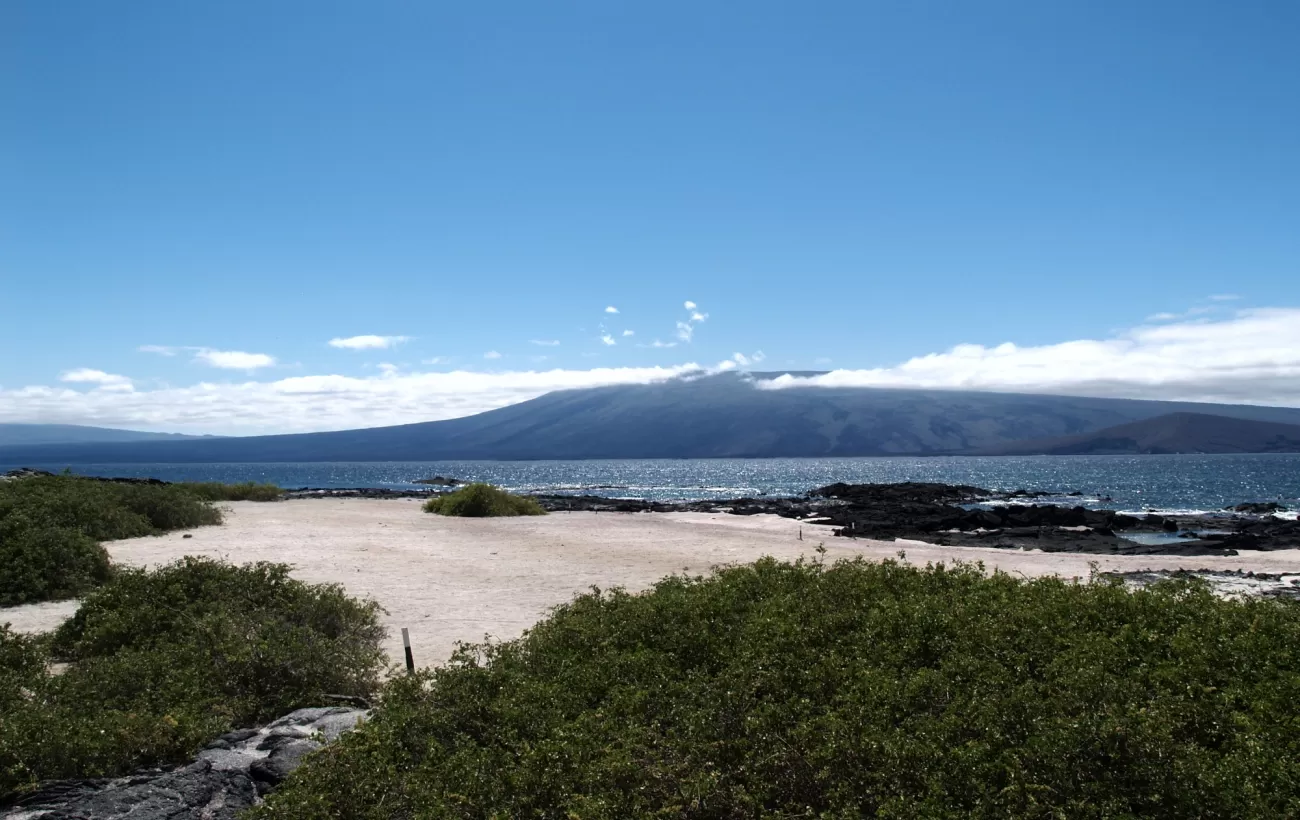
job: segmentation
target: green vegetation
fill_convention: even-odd
[[[0,801],[48,779],[121,775],[137,767],[187,759],[205,742],[231,728],[256,724],[303,706],[320,705],[322,693],[372,696],[384,663],[378,605],[349,599],[337,585],[312,586],[289,578],[286,565],[259,564],[242,567],[191,557],[155,571],[119,569],[110,582],[88,596],[75,616],[48,639],[37,641],[0,629]],[[60,676],[46,673],[47,660],[69,661],[72,665]]]
[[[272,501],[283,496],[279,487],[251,482],[229,485],[214,483],[155,484],[102,481],[70,475],[32,477],[0,482],[0,607],[79,596],[108,580],[111,573],[107,552],[97,542],[157,534],[221,522],[221,513],[211,502],[229,500]]]
[[[215,482],[184,482],[174,485],[187,492],[207,501],[254,501],[265,502],[281,500],[284,492],[281,488],[273,484],[248,481],[235,484],[226,484]]]
[[[514,495],[486,483],[473,483],[453,492],[431,498],[424,505],[424,511],[447,516],[470,517],[497,517],[546,515],[545,511],[535,499],[524,496]]]
[[[220,523],[222,514],[209,503],[176,485],[103,482],[67,475],[36,477],[0,482],[0,607],[77,596],[107,581],[110,575],[108,555],[97,542],[156,534],[172,530]]]
[[[1169,582],[1135,593],[1107,581],[1078,586],[1055,578],[1027,581],[970,567],[914,569],[895,563],[783,564],[767,559],[703,579],[669,578],[644,595],[596,591],[563,607],[517,642],[463,648],[448,667],[392,681],[373,720],[308,762],[254,815],[259,818],[355,817],[716,818],[1264,818],[1300,816],[1300,606],[1283,601],[1221,601],[1200,583]]]

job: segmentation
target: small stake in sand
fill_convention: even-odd
[[[408,628],[402,628],[401,631],[405,654],[405,660],[408,673],[414,673],[414,665]]]

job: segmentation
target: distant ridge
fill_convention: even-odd
[[[141,463],[630,459],[814,457],[947,455],[1002,450],[1018,444],[1085,435],[1116,426],[1177,413],[1201,413],[1264,422],[1300,425],[1300,409],[1043,395],[914,389],[794,387],[762,390],[757,375],[734,374],[555,392],[528,401],[464,418],[387,427],[290,435],[0,448],[0,464],[54,468],[89,463]]]
[[[165,433],[147,432],[79,425],[20,423],[0,423],[0,447],[92,443],[162,441],[169,441],[213,437]]]
[[[1100,454],[1247,453],[1300,452],[1300,425],[1243,419],[1202,413],[1179,412],[1107,428],[1086,434],[1025,442],[983,451],[989,455],[1025,455],[1032,454],[1065,455]]]

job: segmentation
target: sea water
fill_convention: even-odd
[[[404,462],[181,464],[98,464],[73,466],[75,473],[103,476],[154,477],[169,481],[269,482],[287,488],[419,488],[415,480],[440,475],[467,481],[486,481],[514,491],[604,495],[609,497],[666,500],[795,495],[838,480],[849,483],[923,481],[973,485],[992,489],[1079,492],[1084,495],[1048,501],[1137,512],[1153,509],[1163,512],[1211,511],[1245,501],[1277,501],[1293,510],[1300,506],[1300,454],[1224,455],[961,457],[533,461],[511,462],[475,461]],[[65,464],[0,465],[0,471],[27,466],[59,472]]]

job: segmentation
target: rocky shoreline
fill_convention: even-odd
[[[887,484],[830,484],[797,497],[769,497],[663,502],[589,495],[530,493],[547,511],[628,512],[699,512],[740,515],[768,514],[831,526],[834,536],[886,540],[916,540],[943,546],[985,547],[1108,555],[1234,556],[1241,550],[1265,551],[1300,548],[1300,521],[1275,516],[1286,508],[1274,502],[1244,502],[1216,514],[1162,516],[1153,512],[1138,516],[1062,503],[1081,496],[1080,492],[994,491],[974,486],[919,482]],[[465,483],[459,479],[437,476],[416,481],[431,486],[427,489],[353,488],[285,488],[284,500],[356,498],[381,499],[427,499]],[[5,479],[44,474],[36,469],[9,472]],[[162,484],[158,479],[107,479],[98,480]]]
[[[1275,518],[1278,505],[1243,505],[1218,515],[1132,516],[1109,510],[1031,502],[1047,498],[1069,498],[1080,494],[1029,491],[997,492],[970,486],[912,482],[896,484],[833,484],[794,498],[744,498],[720,501],[664,502],[613,499],[596,496],[537,495],[538,501],[550,511],[635,512],[701,512],[743,515],[768,514],[832,526],[835,537],[916,540],[943,546],[985,547],[1108,555],[1233,556],[1240,550],[1268,550],[1300,548],[1300,522]]]

